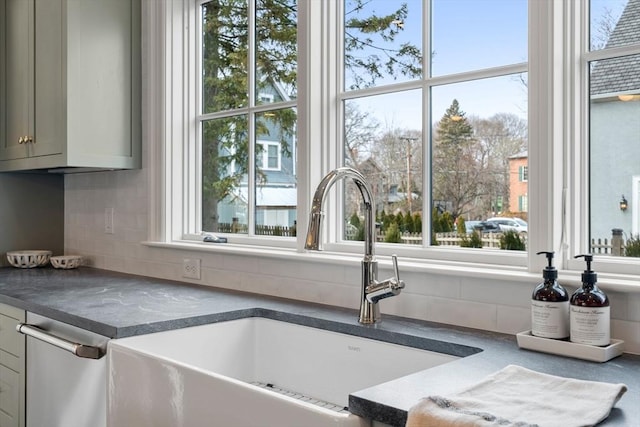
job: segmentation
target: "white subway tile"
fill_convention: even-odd
[[[427,312],[428,320],[449,324],[494,331],[497,329],[497,308],[495,304],[487,304],[477,302],[434,297],[427,300],[428,311]]]

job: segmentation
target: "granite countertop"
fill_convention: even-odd
[[[357,311],[323,305],[194,285],[83,267],[75,270],[0,268],[0,302],[79,327],[114,339],[252,316],[259,316],[412,346],[459,356],[458,360],[354,393],[349,397],[349,410],[354,414],[392,425],[403,426],[409,408],[421,398],[431,395],[445,395],[469,385],[510,364],[519,365],[537,371],[571,378],[627,384],[628,390],[602,425],[631,427],[640,425],[640,356],[625,354],[605,363],[591,362],[534,352],[518,348],[515,336],[384,315],[381,323],[374,326],[361,326],[357,320]]]

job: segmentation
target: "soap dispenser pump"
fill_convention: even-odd
[[[532,335],[545,338],[562,339],[568,338],[570,334],[569,327],[569,295],[565,288],[557,282],[558,273],[556,269],[553,265],[554,252],[547,252],[543,251],[536,254],[545,254],[548,261],[548,265],[543,271],[543,281],[534,289],[531,300],[531,323],[532,327],[531,331]]]
[[[586,269],[582,275],[582,286],[573,293],[570,300],[570,341],[575,343],[600,346],[605,346],[610,344],[610,305],[609,300],[605,293],[597,287],[597,275],[591,268],[591,263],[594,257],[590,254],[578,255],[575,258],[583,257],[586,262]]]

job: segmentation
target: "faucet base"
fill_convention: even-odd
[[[372,324],[377,323],[380,319],[380,309],[378,303],[372,303],[366,300],[362,300],[360,308],[359,321],[362,324]]]

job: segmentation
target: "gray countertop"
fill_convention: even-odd
[[[351,394],[348,407],[352,413],[392,425],[404,426],[408,409],[421,398],[431,395],[445,395],[473,383],[510,364],[520,365],[537,371],[571,378],[627,384],[628,390],[602,425],[611,426],[640,427],[640,356],[625,354],[604,364],[539,353],[518,348],[515,336],[384,315],[381,323],[374,326],[362,326],[357,321],[357,311],[323,305],[225,290],[89,268],[73,270],[0,268],[0,302],[76,326],[112,338],[119,338],[252,316],[259,316],[412,346],[459,356],[458,360]]]

